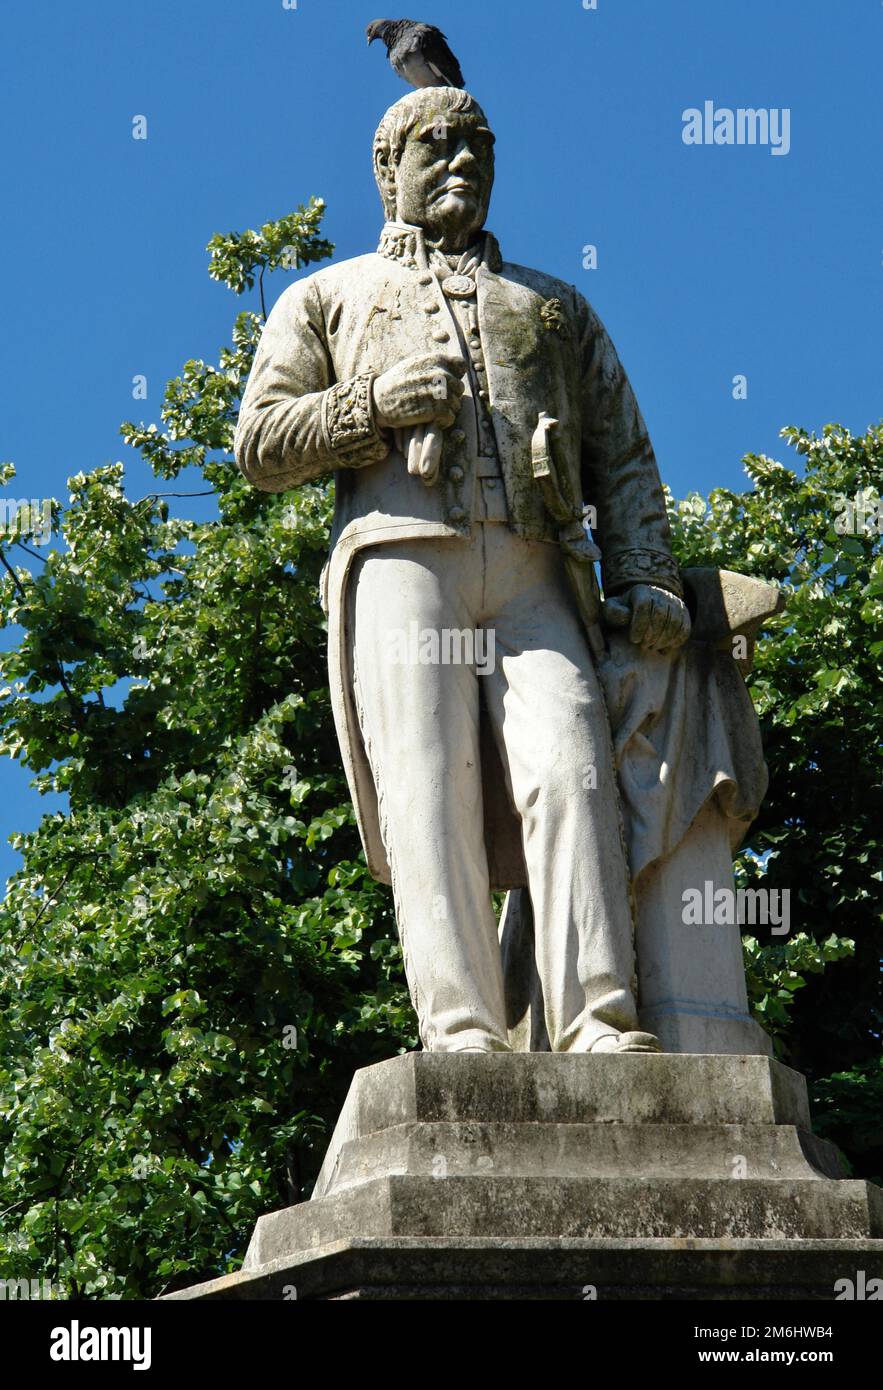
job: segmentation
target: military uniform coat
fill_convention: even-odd
[[[353,558],[364,547],[423,537],[468,541],[473,534],[478,450],[474,407],[467,391],[455,426],[445,432],[440,475],[432,487],[410,474],[394,437],[376,424],[371,390],[374,377],[413,354],[459,352],[456,325],[418,227],[388,222],[377,252],[324,268],[286,289],[267,319],[241,406],[234,448],[242,471],[255,486],[270,491],[287,490],[336,470],[335,513],[321,599],[329,621],[330,685],[338,738],[369,867],[376,878],[389,883],[389,868],[380,833],[376,792],[353,701],[347,622],[347,582]],[[682,595],[656,462],[637,403],[609,337],[596,314],[574,287],[537,271],[503,261],[495,238],[487,232],[476,276],[478,316],[486,370],[487,392],[511,527],[526,539],[558,542],[558,523],[547,511],[532,472],[531,443],[541,412],[557,421],[552,438],[559,490],[577,515],[584,504],[594,508],[605,592],[618,593],[635,583],[652,583]],[[495,751],[490,745],[484,760],[487,847],[492,881],[498,888],[524,885],[518,821],[507,804]]]

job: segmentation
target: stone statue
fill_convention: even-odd
[[[320,270],[287,288],[267,320],[240,411],[235,454],[246,477],[258,488],[283,491],[335,471],[337,504],[322,599],[329,622],[329,664],[336,726],[369,868],[392,887],[406,971],[424,1049],[436,1052],[767,1051],[766,1039],[748,1016],[738,928],[684,926],[681,900],[685,887],[732,883],[731,850],[758,809],[766,777],[753,710],[728,642],[734,632],[749,640],[779,599],[770,586],[705,570],[681,576],[672,555],[663,490],[643,419],[609,336],[584,297],[566,282],[506,261],[485,224],[494,176],[494,137],[479,103],[464,90],[439,86],[409,93],[386,113],[374,138],[374,168],[387,220],[376,252]],[[490,890],[511,890],[499,931]],[[605,603],[601,606],[595,561],[600,560]]]
[[[574,287],[505,260],[485,223],[494,175],[493,138],[483,111],[466,91],[441,85],[407,95],[385,114],[374,140],[374,165],[387,219],[378,251],[302,278],[282,295],[263,332],[241,409],[235,449],[244,474],[259,488],[283,490],[335,471],[336,503],[331,550],[322,581],[335,719],[368,864],[376,878],[390,882],[423,1049],[356,1072],[310,1199],[259,1217],[241,1271],[169,1295],[180,1299],[572,1299],[825,1298],[858,1268],[883,1273],[883,1207],[872,1183],[843,1179],[836,1149],[811,1133],[804,1078],[769,1057],[769,1040],[749,1015],[738,923],[716,909],[699,923],[684,904],[733,897],[732,854],[767,789],[758,726],[743,678],[760,625],[781,603],[775,586],[727,572],[675,565],[657,465],[631,388],[601,322]],[[509,890],[498,928],[491,889]]]

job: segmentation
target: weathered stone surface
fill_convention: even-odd
[[[693,640],[716,643],[727,642],[734,634],[743,634],[753,639],[765,620],[784,609],[786,597],[778,585],[731,571],[711,568],[695,567],[682,571],[693,620]]]
[[[762,1056],[620,1056],[531,1053],[481,1056],[411,1053],[356,1073],[316,1184],[314,1199],[334,1190],[334,1173],[343,1144],[406,1122],[507,1124],[672,1126],[793,1125],[809,1132],[810,1124],[804,1079],[797,1073]],[[681,1157],[689,1166],[692,1138]]]
[[[681,908],[685,892],[707,882],[711,896],[721,888],[735,893],[730,828],[719,807],[713,801],[700,811],[674,853],[659,855],[659,844],[648,851],[650,861],[633,881],[641,1028],[659,1038],[665,1053],[752,1055],[771,1056],[772,1046],[768,1035],[749,1014],[741,935],[738,925],[701,928],[684,924]],[[545,1006],[535,961],[535,940],[532,904],[526,891],[508,893],[500,926],[510,1043],[515,1051],[551,1051],[545,1023]],[[625,806],[627,831],[642,819],[638,807]],[[632,845],[632,856],[641,855],[640,847]]]
[[[687,1168],[698,1177],[732,1179],[737,1154],[744,1160],[745,1178],[774,1178],[843,1177],[838,1153],[833,1145],[793,1126],[747,1125],[636,1125],[619,1123],[579,1124],[488,1124],[476,1123],[406,1123],[344,1143],[337,1149],[333,1175],[334,1193],[390,1174],[437,1178],[442,1167],[446,1176],[509,1176],[542,1177],[551,1172],[563,1177],[617,1178],[625,1172],[638,1172],[643,1180],[683,1177]]]
[[[521,1237],[765,1239],[883,1238],[883,1197],[871,1184],[855,1181],[724,1179],[564,1178],[556,1176],[524,1178],[489,1176],[430,1178],[402,1175],[382,1178],[259,1219],[246,1265],[251,1269],[296,1251],[328,1245],[356,1232],[365,1237],[410,1236],[427,1238],[473,1236]]]
[[[604,1239],[400,1238],[376,1239],[352,1238],[170,1294],[169,1299],[252,1300],[297,1299],[496,1300],[583,1300],[593,1287],[599,1300],[761,1300],[765,1302],[811,1299],[832,1300],[835,1282],[863,1268],[868,1279],[883,1277],[883,1241],[877,1240]]]
[[[865,1182],[841,1179],[837,1149],[810,1133],[804,1078],[765,1057],[531,1054],[463,1055],[415,1053],[357,1072],[312,1200],[260,1218],[241,1273],[177,1296],[215,1298],[274,1298],[295,1287],[299,1297],[529,1298],[578,1297],[584,1284],[597,1284],[600,1297],[832,1297],[835,1279],[883,1268],[883,1191]]]

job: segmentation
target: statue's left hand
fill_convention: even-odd
[[[645,649],[662,652],[676,649],[688,639],[691,629],[691,621],[686,604],[675,595],[655,585],[638,584],[633,586],[620,598],[611,598],[604,603],[606,624],[615,627],[629,626],[629,640]]]

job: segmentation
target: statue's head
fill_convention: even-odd
[[[458,249],[470,244],[485,225],[494,178],[494,138],[482,108],[466,91],[450,87],[430,87],[410,92],[388,110],[376,132],[373,150],[374,170],[387,218],[423,227],[429,240]]]

